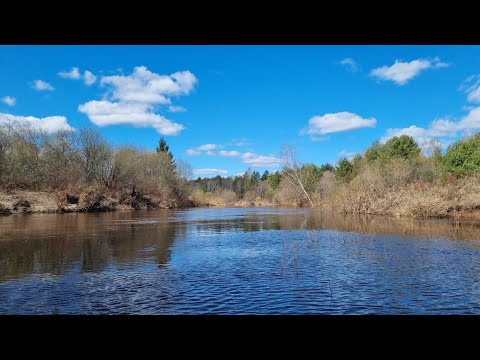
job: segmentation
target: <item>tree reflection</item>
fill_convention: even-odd
[[[87,214],[36,216],[14,216],[2,219],[0,223],[0,282],[23,277],[34,273],[60,275],[78,265],[82,271],[89,272],[100,271],[110,264],[125,266],[133,262],[153,258],[158,264],[163,265],[169,262],[171,247],[175,239],[183,230],[179,224],[170,224],[156,212],[154,219],[146,223],[141,220],[151,213],[135,214],[132,212],[114,214]]]

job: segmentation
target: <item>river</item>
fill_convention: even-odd
[[[53,214],[15,215],[0,217],[0,314],[376,314],[480,314],[480,225],[476,223],[434,220],[416,220],[330,214],[308,209],[256,208],[195,208],[178,210],[131,211],[91,214]]]

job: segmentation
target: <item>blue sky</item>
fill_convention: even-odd
[[[0,46],[0,121],[30,122],[49,131],[61,128],[74,129],[88,125],[98,126],[107,138],[117,144],[129,143],[153,149],[163,133],[176,159],[188,160],[197,175],[235,175],[249,168],[261,171],[279,169],[279,149],[283,143],[296,144],[302,162],[336,163],[340,156],[361,152],[374,141],[405,133],[412,135],[427,150],[433,140],[445,146],[465,135],[480,130],[480,46],[159,46]]]

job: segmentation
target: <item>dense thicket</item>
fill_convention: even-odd
[[[189,166],[181,161],[175,162],[172,154],[164,139],[160,139],[158,148],[153,152],[138,147],[127,145],[115,147],[104,138],[99,130],[92,128],[86,128],[74,131],[60,131],[48,133],[32,126],[1,123],[0,128],[0,188],[7,190],[18,189],[22,190],[64,192],[77,195],[88,193],[107,195],[127,204],[142,201],[147,196],[178,206],[187,203],[190,192],[188,181],[190,174]]]
[[[473,210],[480,206],[480,133],[472,137],[460,140],[448,147],[443,154],[439,146],[431,146],[427,156],[411,136],[404,135],[392,138],[385,142],[376,141],[362,154],[358,154],[351,159],[341,158],[334,168],[329,164],[318,166],[314,164],[300,164],[296,158],[296,152],[290,148],[283,152],[284,167],[279,171],[261,175],[255,171],[248,171],[242,176],[228,178],[216,177],[195,180],[196,190],[194,194],[198,199],[221,200],[226,204],[241,199],[248,201],[267,202],[279,205],[298,206],[327,206],[339,211],[350,212],[422,216],[443,216],[452,211]]]

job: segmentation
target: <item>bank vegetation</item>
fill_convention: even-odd
[[[433,142],[431,146],[423,151],[412,137],[405,135],[394,137],[383,143],[376,141],[361,154],[358,154],[351,159],[341,158],[335,166],[328,164],[318,165],[311,163],[301,164],[298,159],[295,148],[286,146],[282,149],[283,169],[272,173],[265,171],[262,175],[256,171],[248,171],[242,176],[231,177],[199,178],[194,181],[196,185],[193,196],[197,203],[212,203],[216,205],[260,205],[306,207],[319,207],[337,212],[360,214],[374,214],[415,217],[470,217],[479,218],[480,200],[480,133],[470,137],[462,139],[451,145],[444,151]]]
[[[70,131],[47,132],[32,126],[15,123],[0,123],[0,212],[6,213],[15,212],[88,211],[107,211],[121,208],[130,209],[170,208],[174,207],[191,206],[189,177],[190,173],[189,165],[181,161],[176,162],[164,139],[160,139],[156,152],[131,145],[115,146],[107,141],[98,129],[87,128]]]

